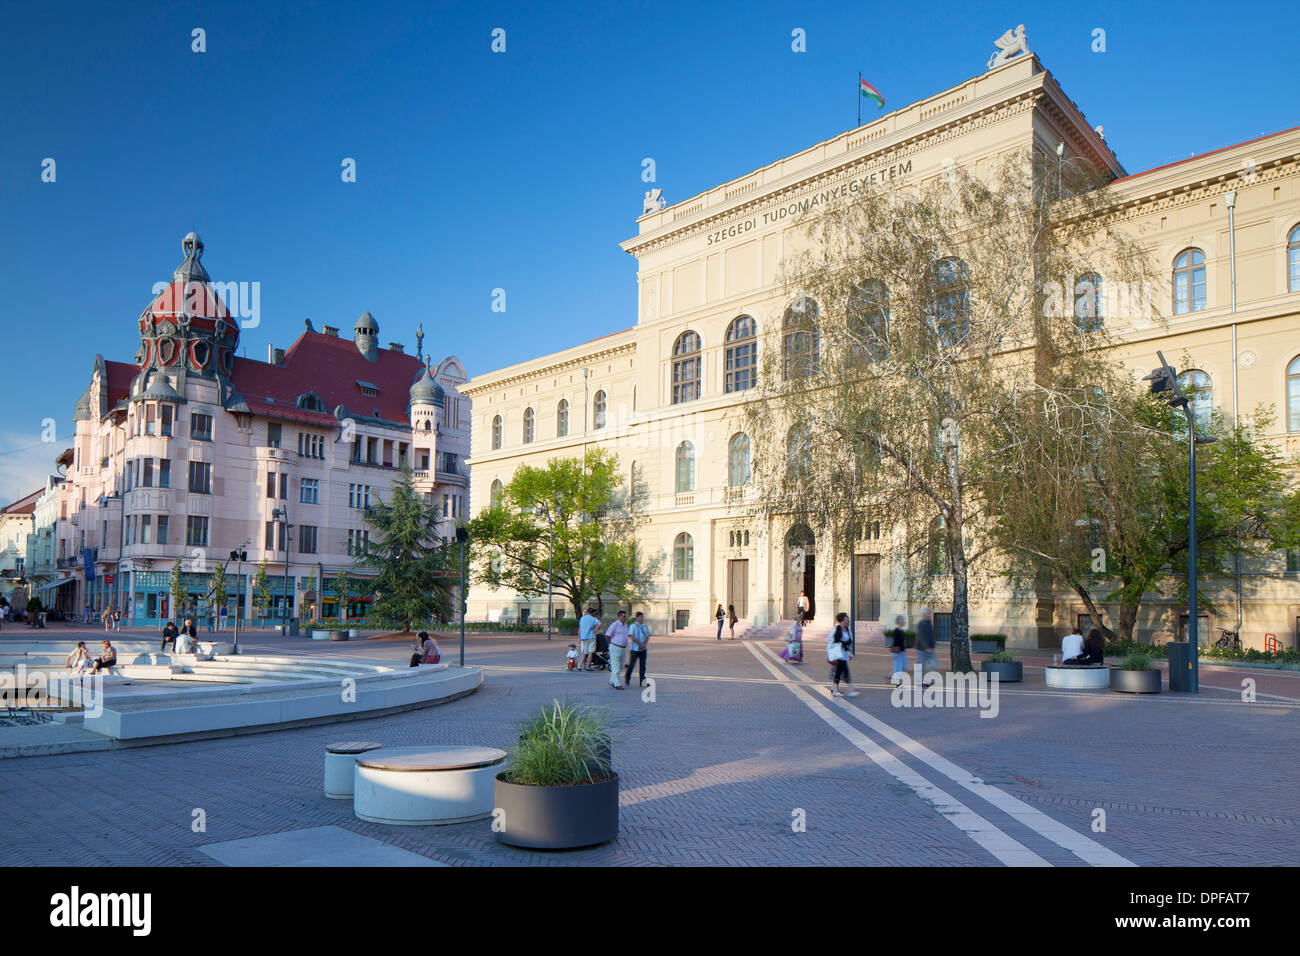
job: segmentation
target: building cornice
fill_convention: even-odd
[[[530,369],[528,363],[523,363],[475,377],[459,388],[460,394],[470,397],[521,382],[551,375],[619,355],[636,353],[636,342],[633,337],[617,343],[600,345],[592,351],[582,351],[583,345],[559,354],[565,357],[546,356],[540,360],[547,363]],[[636,330],[630,329],[614,335],[632,335]],[[602,338],[586,344],[595,346],[605,342]]]

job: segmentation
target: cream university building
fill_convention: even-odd
[[[485,504],[520,464],[538,465],[555,456],[579,456],[593,444],[617,453],[628,481],[645,490],[641,549],[665,556],[653,593],[641,604],[655,632],[710,629],[716,604],[732,604],[751,633],[776,633],[781,621],[793,618],[799,591],[808,591],[820,629],[849,606],[850,564],[801,530],[757,518],[748,486],[750,447],[739,411],[763,364],[760,350],[779,347],[783,316],[794,300],[778,277],[799,214],[856,193],[866,184],[910,184],[936,177],[954,162],[980,173],[1002,156],[1031,149],[1087,164],[1116,178],[1109,188],[1121,222],[1149,241],[1164,282],[1153,294],[1166,321],[1116,328],[1123,360],[1144,375],[1161,348],[1174,364],[1187,352],[1195,363],[1187,373],[1203,389],[1195,411],[1203,416],[1215,405],[1229,418],[1269,403],[1278,411],[1270,439],[1292,460],[1300,451],[1300,127],[1132,175],[1034,54],[996,57],[987,71],[961,85],[665,208],[648,193],[636,236],[621,245],[639,263],[636,325],[581,345],[476,377],[460,390],[472,400],[471,499]],[[1240,592],[1243,642],[1261,648],[1267,633],[1294,647],[1300,619],[1300,554],[1280,554],[1244,565],[1240,578],[1210,582],[1220,612],[1201,620],[1202,641],[1217,627],[1235,627]],[[1065,591],[1025,601],[985,599],[971,605],[971,631],[1007,633],[1013,646],[1048,646],[1075,625],[1088,623],[1082,603]],[[901,557],[886,529],[856,547],[857,615],[867,628],[903,613],[913,623],[921,610]],[[547,598],[475,587],[470,594],[470,618],[545,617]],[[1146,601],[1137,634],[1167,639],[1186,626],[1173,601]],[[796,544],[808,544],[806,561],[791,560]],[[947,622],[941,602],[936,608],[941,632]],[[556,614],[569,613],[557,593]]]

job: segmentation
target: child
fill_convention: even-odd
[[[787,645],[779,655],[782,659],[791,664],[802,664],[802,629],[797,620],[792,626]]]
[[[577,671],[577,663],[578,653],[576,644],[570,643],[567,648],[565,670],[568,671]]]

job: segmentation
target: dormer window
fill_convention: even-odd
[[[296,400],[296,405],[300,409],[318,412],[326,412],[325,404],[319,395],[313,391],[298,396]]]
[[[369,397],[373,397],[377,396],[378,390],[378,386],[368,382],[357,380],[356,383],[363,396]]]

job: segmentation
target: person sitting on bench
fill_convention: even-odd
[[[1092,628],[1081,653],[1069,659],[1064,660],[1063,663],[1073,665],[1085,665],[1102,664],[1104,660],[1104,638],[1098,629]]]
[[[117,659],[117,652],[109,640],[102,641],[103,651],[99,657],[95,658],[93,664],[92,673],[98,674],[103,669],[111,668],[116,665]]]
[[[173,621],[169,621],[164,628],[160,645],[160,651],[166,651],[169,643],[174,651],[176,650],[176,640],[179,632],[177,627]]]
[[[1083,653],[1084,638],[1077,628],[1062,639],[1061,646],[1061,661],[1067,662]]]

